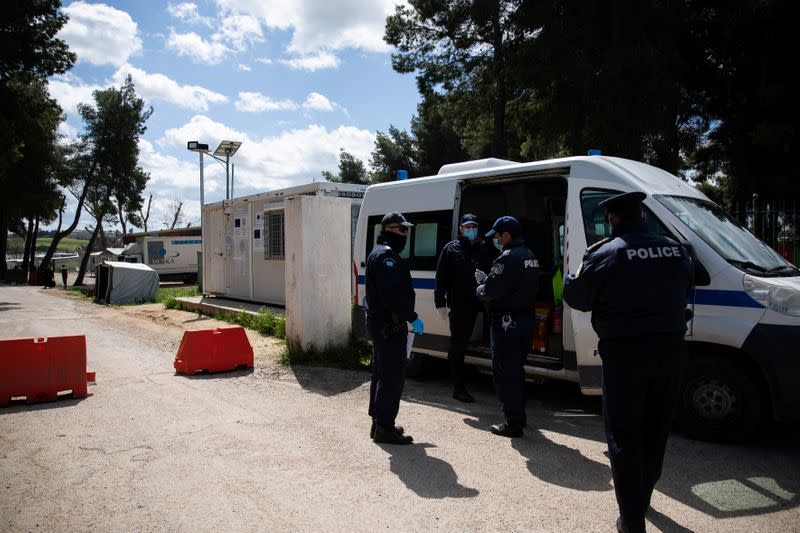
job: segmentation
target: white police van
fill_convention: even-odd
[[[800,272],[695,188],[667,172],[640,162],[598,155],[522,163],[492,159],[443,166],[436,176],[373,185],[367,189],[358,219],[354,249],[355,331],[363,334],[364,263],[375,242],[384,213],[400,210],[414,225],[402,256],[409,264],[416,293],[416,310],[425,323],[425,334],[416,338],[408,373],[416,371],[426,355],[446,359],[449,331],[448,324],[437,317],[433,299],[435,269],[442,246],[456,236],[460,214],[473,213],[480,218],[482,231],[487,231],[498,216],[512,215],[521,221],[526,242],[536,255],[543,270],[537,301],[549,306],[560,296],[560,276],[577,271],[586,247],[611,234],[599,201],[626,191],[644,191],[648,196],[643,205],[648,226],[689,246],[696,260],[696,287],[686,304],[694,312],[687,331],[691,357],[676,418],[686,433],[698,438],[729,439],[751,432],[765,416],[781,421],[800,420],[800,397],[794,390],[800,382]],[[531,349],[525,369],[528,375],[577,382],[585,395],[601,393],[601,365],[597,352],[597,338],[590,324],[590,314],[572,310],[564,304],[561,328],[548,321],[544,342]],[[478,319],[466,362],[490,368],[489,352],[482,320]]]

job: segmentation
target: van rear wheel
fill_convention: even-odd
[[[744,439],[757,429],[761,411],[761,397],[757,386],[744,367],[724,357],[714,357],[690,361],[681,390],[677,416],[679,426],[689,437],[700,440],[726,442],[731,442]]]

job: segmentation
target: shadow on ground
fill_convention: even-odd
[[[800,426],[766,425],[751,441],[735,444],[719,444],[695,441],[674,433],[670,437],[662,476],[655,490],[715,518],[754,516],[799,507],[800,496]],[[605,444],[600,397],[583,396],[576,385],[561,382],[528,385],[528,425],[523,439],[514,439],[512,445],[526,460],[530,474],[549,483],[578,490],[611,492],[610,465],[587,458],[578,450],[556,443],[547,436],[551,432]],[[464,404],[453,399],[446,364],[433,360],[423,382],[408,380],[404,400],[449,410],[465,415],[464,422],[479,431],[487,431],[491,424],[502,422],[502,416],[490,376],[474,373],[468,382],[469,391],[479,400],[473,404]],[[648,516],[649,520],[664,531],[688,531],[675,521],[653,509]]]
[[[385,444],[380,445],[390,456],[390,469],[406,486],[420,497],[432,499],[451,498],[468,498],[477,496],[480,492],[473,488],[466,487],[460,484],[456,473],[452,466],[444,460],[428,455],[426,449],[437,447],[429,443],[415,443],[407,446],[401,446]]]
[[[335,369],[327,367],[319,367],[299,365],[291,365],[291,369],[302,388],[307,391],[324,396],[334,396],[354,390],[370,382],[370,373],[365,371]]]

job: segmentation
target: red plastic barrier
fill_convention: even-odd
[[[12,398],[25,397],[26,403],[34,403],[56,400],[61,393],[71,390],[73,398],[83,398],[87,397],[86,348],[85,335],[33,339],[29,338],[0,340],[0,406],[7,406]]]
[[[199,371],[216,372],[233,370],[238,367],[253,368],[253,350],[246,335],[243,327],[239,326],[232,327],[185,331],[173,365],[177,373],[191,375]]]

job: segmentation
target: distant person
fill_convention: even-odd
[[[589,247],[578,270],[565,279],[564,299],[573,309],[592,312],[591,323],[599,338],[598,350],[602,361],[603,379],[603,413],[615,491],[620,513],[616,526],[620,532],[645,532],[645,517],[654,487],[660,476],[674,406],[688,355],[684,337],[686,330],[686,299],[693,285],[693,266],[685,248],[677,241],[650,231],[642,217],[641,203],[647,196],[642,192],[630,192],[613,196],[597,204],[606,210],[608,223],[612,226],[612,236]]]
[[[56,284],[54,276],[54,269],[52,265],[47,265],[49,266],[45,269],[44,276],[44,282],[45,288],[55,288]]]
[[[502,251],[492,265],[488,275],[478,268],[474,273],[478,285],[476,295],[485,305],[491,321],[490,331],[491,335],[492,373],[497,396],[502,405],[506,422],[490,426],[493,434],[512,438],[523,437],[526,422],[526,400],[524,363],[530,351],[535,322],[535,302],[540,272],[539,265],[532,251],[525,245],[520,224],[513,216],[503,216],[496,220],[493,227],[485,236],[493,239],[495,247]]]
[[[453,398],[462,402],[474,402],[474,397],[466,390],[464,357],[467,345],[472,335],[477,316],[481,310],[481,305],[476,295],[477,284],[474,276],[475,269],[486,270],[499,253],[492,244],[487,244],[479,233],[478,218],[472,214],[464,214],[460,220],[457,239],[446,244],[442,250],[436,269],[434,297],[437,314],[443,320],[449,320],[450,336],[449,340],[448,359],[453,381]]]
[[[414,226],[400,213],[394,212],[384,216],[381,223],[381,231],[367,260],[366,277],[367,326],[369,335],[373,342],[372,376],[370,389],[369,414],[373,420],[370,435],[376,443],[411,444],[414,438],[404,434],[402,427],[394,426],[404,385],[407,354],[408,323],[415,334],[423,334],[424,324],[415,311],[415,294],[409,269],[400,256],[406,245],[409,228]]]
[[[67,286],[68,270],[66,266],[67,265],[62,264],[60,269],[62,281],[65,289]]]

